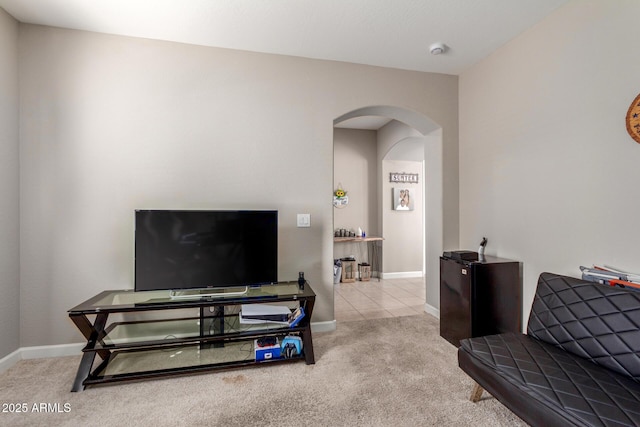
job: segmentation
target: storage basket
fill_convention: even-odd
[[[356,281],[356,261],[348,259],[342,259],[342,282],[348,283]]]
[[[358,269],[360,281],[370,281],[371,275],[371,268],[370,264],[366,263],[360,263],[362,264],[358,264]]]

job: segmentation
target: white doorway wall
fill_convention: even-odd
[[[425,238],[424,221],[425,214],[424,181],[424,138],[420,136],[402,138],[387,152],[382,160],[381,169],[381,174],[378,185],[381,190],[380,211],[384,239],[385,255],[383,261],[383,278],[407,278],[424,277],[425,271],[425,257],[424,242]],[[390,174],[415,174],[418,178],[417,182],[405,183],[391,182]],[[379,130],[379,139],[383,138],[388,127],[407,127],[409,131],[416,132],[411,128],[398,122],[393,121]],[[404,193],[405,199],[409,201],[408,207],[404,209],[398,209],[399,200],[397,198],[400,192]]]

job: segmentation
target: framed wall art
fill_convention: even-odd
[[[408,188],[395,187],[392,189],[393,197],[393,202],[392,209],[398,211],[410,211],[414,210],[414,195],[415,191],[411,190]]]

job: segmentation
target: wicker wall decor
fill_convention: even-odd
[[[626,124],[627,130],[629,134],[636,142],[640,143],[640,95],[638,95],[630,106],[627,113],[626,118]]]

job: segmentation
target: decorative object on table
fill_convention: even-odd
[[[634,100],[630,106],[627,113],[626,118],[626,127],[629,134],[636,142],[640,143],[640,94]]]
[[[393,188],[393,210],[400,211],[410,211],[414,210],[414,205],[412,195],[413,195],[408,188]]]
[[[485,248],[488,242],[486,237],[483,237],[479,247],[478,254],[479,259],[480,261],[484,261]]]
[[[334,233],[334,237],[356,237],[356,232],[355,232],[351,230],[347,230],[342,228],[343,229],[336,229]]]
[[[401,173],[395,172],[391,172],[390,175],[389,182],[396,183],[404,183],[417,184],[419,175],[416,173],[407,173],[403,172]]]
[[[334,190],[333,197],[333,203],[334,207],[338,208],[342,208],[346,207],[349,201],[348,198],[347,193],[343,188],[342,190],[341,184],[338,184],[338,189]]]

